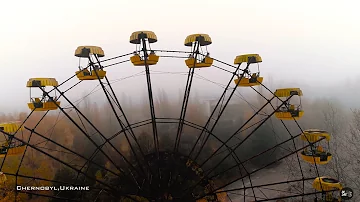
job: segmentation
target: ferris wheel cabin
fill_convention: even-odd
[[[33,110],[34,111],[43,111],[54,110],[58,109],[58,106],[60,106],[60,101],[57,101],[57,99],[56,95],[51,97],[46,96],[45,89],[48,85],[49,86],[55,87],[59,85],[55,78],[32,78],[28,80],[27,85],[30,89],[30,101],[28,104],[29,109]],[[41,89],[43,93],[42,97],[33,97],[31,96],[31,92],[32,88],[39,88]]]
[[[4,157],[5,155],[10,156],[14,156],[22,154],[25,151],[26,145],[17,141],[13,140],[11,136],[9,136],[6,141],[1,143],[0,150],[0,158]],[[20,126],[19,122],[10,122],[8,123],[1,123],[0,126],[0,133],[2,131],[8,134],[15,135],[18,131],[22,131],[24,127],[20,127]]]
[[[332,201],[330,202],[337,201],[341,201],[341,199],[339,198],[335,198],[333,195],[332,191],[339,191],[343,189],[343,187],[341,183],[337,180],[330,177],[322,176],[324,177],[317,177],[313,182],[313,188],[318,191],[320,192],[325,191],[323,198],[324,199],[319,201]]]
[[[103,79],[106,75],[106,71],[104,71],[102,67],[98,67],[100,66],[95,64],[91,61],[91,56],[95,57],[96,60],[101,57],[105,56],[104,52],[102,48],[97,46],[79,46],[75,51],[75,56],[79,58],[79,71],[76,71],[76,75],[79,80],[94,80]],[[82,68],[80,63],[82,58],[86,58],[88,59],[88,63],[87,68]]]
[[[130,61],[132,62],[134,66],[138,66],[155,65],[157,64],[159,60],[159,56],[156,55],[154,51],[151,50],[150,44],[158,42],[157,41],[157,37],[155,33],[151,31],[136,31],[131,34],[129,42],[136,45],[136,51],[134,51],[134,55],[130,57]],[[139,44],[139,48],[138,50],[138,46]]]
[[[282,89],[277,89],[274,94],[276,96],[279,98],[286,98],[287,102],[285,104],[285,105],[278,109],[275,113],[275,117],[281,120],[298,120],[303,116],[304,112],[302,109],[301,100],[302,92],[300,88],[286,88]],[[291,101],[293,97],[289,99],[290,96],[294,96],[294,95],[298,96],[301,103],[297,104],[290,102]],[[285,100],[281,100],[284,101],[285,101]]]
[[[329,144],[330,139],[330,135],[326,131],[315,129],[304,130],[300,137],[302,141],[310,143],[310,149],[305,148],[300,154],[301,158],[305,161],[311,164],[323,165],[328,163],[332,158],[332,154],[325,150],[324,149],[322,145],[321,147],[321,139],[325,139]]]
[[[185,63],[188,67],[189,68],[204,68],[209,67],[213,64],[213,60],[214,59],[209,56],[209,52],[207,52],[207,46],[211,44],[212,44],[212,40],[208,34],[194,34],[187,36],[185,40],[184,45],[188,47],[191,47],[192,51],[192,52],[189,56],[185,61]],[[206,51],[203,51],[202,48],[206,48]]]
[[[249,71],[248,70],[248,74],[244,73],[243,78],[240,79],[240,75],[238,75],[238,78],[234,80],[235,84],[242,87],[247,87],[260,85],[263,81],[263,77],[260,77],[260,73],[259,66],[258,67],[258,72],[254,73],[252,73]],[[255,64],[260,65],[258,64],[262,62],[262,58],[257,54],[244,54],[246,55],[241,55],[237,56],[234,60],[234,64],[236,64],[240,65],[243,63],[251,64]]]
[[[330,177],[322,176],[324,177],[317,177],[313,182],[313,188],[318,191],[325,191],[325,193],[323,195],[323,199],[319,201],[325,201],[323,202],[330,201],[332,202],[337,201],[341,201],[341,199],[339,198],[334,197],[332,192],[330,191],[339,191],[343,189],[343,187],[339,181]]]

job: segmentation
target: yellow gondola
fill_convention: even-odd
[[[304,112],[302,109],[301,100],[301,96],[303,95],[301,89],[297,88],[286,88],[284,89],[277,89],[274,94],[278,97],[281,98],[287,98],[293,95],[295,95],[299,96],[300,102],[299,104],[293,104],[288,100],[285,105],[286,106],[283,106],[275,112],[275,117],[281,120],[297,120],[299,119],[303,116]]]
[[[319,177],[314,180],[313,183],[313,188],[318,191],[323,191],[327,192],[324,194],[322,199],[317,201],[324,202],[336,202],[341,201],[341,197],[337,198],[334,197],[332,192],[330,191],[339,191],[343,189],[342,185],[341,184],[338,180],[328,177],[322,176],[324,177]]]
[[[7,133],[12,134],[13,134],[18,131],[22,131],[23,129],[23,127],[19,128],[20,126],[19,122],[10,122],[6,123],[0,123],[0,130],[1,130]]]
[[[80,58],[79,59],[79,71],[76,71],[76,75],[79,80],[97,80],[98,78],[103,79],[106,75],[106,71],[102,69],[104,68],[97,66],[99,65],[90,65],[90,61],[89,60],[88,68],[82,68],[80,63],[81,58],[88,58],[92,56],[96,57],[97,58],[103,57],[105,56],[104,52],[102,48],[97,46],[79,46],[75,51],[75,56]]]
[[[56,93],[55,91],[55,96],[47,98],[46,94],[44,92],[42,97],[31,97],[31,88],[40,88],[45,91],[45,87],[50,86],[54,86],[52,87],[58,86],[58,83],[55,78],[32,78],[28,80],[27,85],[30,89],[30,101],[28,104],[29,109],[36,111],[41,111],[56,110],[60,104],[60,101],[57,101]]]
[[[151,31],[136,31],[131,34],[129,42],[133,44],[135,44],[141,46],[140,48],[142,51],[138,50],[134,51],[134,55],[130,57],[130,61],[132,62],[134,66],[138,66],[153,65],[157,64],[159,60],[159,58],[154,51],[152,51],[149,44],[157,42],[157,37],[155,33]],[[142,54],[144,55],[139,55]]]
[[[4,157],[5,155],[9,156],[13,156],[21,154],[25,151],[26,145],[22,143],[19,143],[15,141],[12,141],[12,137],[10,136],[7,141],[1,143],[0,150],[0,158]],[[23,129],[23,127],[20,128],[20,126],[19,122],[11,122],[7,123],[1,123],[0,126],[0,131],[3,131],[14,136],[17,131],[22,131]]]
[[[184,45],[192,48],[193,52],[187,57],[189,58],[185,60],[185,64],[190,68],[201,68],[210,67],[213,63],[213,58],[210,57],[208,52],[204,52],[200,51],[196,54],[197,48],[197,46],[205,46],[205,47],[211,44],[213,42],[208,34],[193,34],[188,36],[187,36],[185,40]]]
[[[338,180],[332,178],[330,177],[325,176],[321,177],[317,177],[313,182],[313,188],[318,191],[333,191],[340,190],[343,188],[341,184]]]
[[[249,71],[248,70],[248,74],[244,74],[243,78],[242,78],[239,83],[240,75],[238,75],[238,78],[234,80],[235,84],[239,85],[237,86],[247,87],[259,85],[263,82],[263,77],[260,77],[260,73],[259,66],[258,67],[258,72],[250,74],[252,73]],[[258,64],[262,62],[262,58],[257,54],[244,54],[246,55],[241,55],[237,56],[234,60],[234,64],[238,64],[239,65],[243,63],[247,63],[249,64],[256,63]]]
[[[306,142],[313,143],[315,144],[310,145],[310,149],[309,151],[306,147],[303,151],[301,151],[300,155],[303,160],[311,164],[315,164],[315,163],[320,165],[327,164],[332,158],[332,157],[331,153],[330,153],[323,149],[323,148],[320,144],[320,142],[314,143],[322,138],[325,138],[328,143],[330,140],[330,136],[326,131],[315,129],[311,129],[309,130],[305,130],[301,136],[300,135],[301,140]]]

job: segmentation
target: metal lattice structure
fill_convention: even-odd
[[[58,191],[46,192],[11,189],[4,193],[4,197],[8,197],[13,192],[16,196],[24,192],[32,197],[42,198],[51,198],[63,201],[213,201],[259,201],[292,200],[307,201],[311,198],[326,201],[340,201],[333,192],[339,193],[343,188],[339,182],[333,179],[321,176],[317,168],[331,160],[331,155],[324,147],[317,146],[324,140],[330,140],[330,135],[324,130],[303,130],[297,122],[304,114],[301,103],[297,106],[291,101],[304,93],[298,88],[286,88],[273,91],[264,85],[259,72],[250,74],[250,66],[262,63],[262,58],[257,54],[240,55],[235,58],[233,65],[211,57],[204,49],[213,42],[208,34],[192,34],[185,39],[184,46],[191,47],[191,51],[155,50],[149,45],[158,41],[157,36],[152,31],[139,31],[132,34],[129,42],[138,46],[134,52],[100,60],[105,54],[102,48],[94,46],[81,46],[76,49],[75,56],[87,61],[88,65],[84,68],[80,67],[76,74],[59,84],[54,78],[31,78],[26,85],[32,89],[39,89],[43,96],[39,98],[31,98],[28,104],[31,111],[22,123],[4,123],[0,128],[5,138],[1,153],[2,161],[0,169],[3,171],[9,156],[19,156],[20,160],[16,172],[3,172],[1,182],[7,184],[6,178],[15,177],[15,186],[28,186],[24,183],[19,183],[18,179],[47,182],[53,185],[67,185],[78,186],[91,185],[89,191],[79,191],[69,195]],[[162,57],[186,58],[185,64],[188,68],[185,90],[182,99],[179,118],[158,117],[155,108],[150,66],[157,64]],[[150,119],[131,124],[107,75],[111,68],[130,62],[135,66],[144,66],[150,114]],[[229,73],[230,79],[213,107],[209,116],[204,124],[200,125],[186,119],[194,76],[198,68],[207,68],[210,67]],[[67,92],[80,84],[91,80],[98,81],[120,130],[114,134],[106,134],[97,127],[83,111],[67,96]],[[53,110],[58,110],[72,123],[74,128],[95,148],[91,155],[86,156],[45,135],[38,131],[38,126]],[[263,99],[264,104],[238,126],[234,132],[220,136],[215,132],[227,107],[241,87],[250,88]],[[245,159],[238,156],[238,149],[247,144],[249,140],[272,117],[277,118],[288,134],[287,138],[268,148],[264,148],[250,157]],[[69,180],[48,179],[39,175],[22,174],[20,171],[29,150],[53,160],[77,175]],[[268,183],[253,184],[253,176],[282,161],[286,161],[293,156],[297,169],[295,178],[283,180],[273,180]],[[48,149],[31,142],[33,137],[40,137],[62,151],[77,157],[82,165],[75,166],[72,162],[50,153]],[[248,163],[281,147],[289,143],[293,148],[260,166],[250,169]],[[170,136],[172,147],[162,148],[159,124],[171,124],[177,127]],[[139,140],[137,129],[149,125],[152,131],[146,131],[151,137],[152,147],[146,151],[143,144]],[[198,132],[188,144],[189,150],[181,149],[185,126],[193,129]],[[127,155],[113,142],[117,136],[122,136],[129,146],[129,151]],[[279,185],[287,185],[283,190],[273,189],[284,194],[268,196],[260,190]],[[110,177],[100,179],[89,172],[95,167]],[[312,164],[316,174],[309,176],[305,174],[304,162]],[[292,134],[285,122],[294,122],[301,134]],[[37,123],[30,127],[27,121],[36,113],[42,113]],[[286,191],[289,185],[300,182],[300,189],[295,192]],[[59,88],[71,80],[80,79],[75,85],[63,90]],[[99,163],[95,158],[101,154],[112,167]],[[315,191],[308,191],[305,185],[310,183]],[[20,135],[21,131],[29,134],[27,139]],[[297,141],[304,141],[303,147],[299,147]],[[265,108],[271,108],[271,113],[264,113]],[[88,132],[84,124],[91,128],[93,133]],[[209,146],[210,142],[216,143],[217,147]],[[69,107],[63,107],[63,102],[69,103]],[[270,97],[261,92],[260,88],[266,92]],[[60,95],[56,97],[52,96],[55,92]],[[77,119],[69,110],[76,113]],[[102,141],[95,141],[95,136]],[[246,135],[238,136],[245,131]]]

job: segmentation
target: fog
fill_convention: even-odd
[[[359,89],[360,70],[358,62],[360,55],[360,31],[357,1],[338,2],[321,0],[315,1],[305,0],[297,2],[281,0],[269,1],[264,0],[242,2],[234,0],[168,1],[163,0],[153,1],[106,0],[100,1],[86,0],[54,2],[36,0],[19,2],[5,1],[0,8],[1,25],[0,50],[2,62],[0,83],[3,97],[0,101],[0,117],[2,121],[26,118],[18,112],[30,112],[26,104],[29,100],[29,89],[25,88],[27,79],[34,77],[55,77],[60,83],[75,74],[78,66],[78,60],[73,53],[78,45],[95,45],[103,47],[107,59],[134,51],[135,47],[128,42],[131,32],[141,30],[152,30],[158,35],[158,42],[152,45],[153,50],[190,50],[182,44],[186,36],[195,33],[208,33],[214,42],[208,47],[211,57],[232,64],[235,56],[248,53],[258,53],[264,59],[259,68],[264,79],[264,85],[270,89],[300,87],[303,91],[305,116],[299,122],[303,129],[314,128],[326,129],[339,140],[350,128],[348,121],[353,117],[349,109],[360,108],[360,96]],[[151,76],[158,117],[178,117],[188,71],[183,59],[161,57],[159,63],[151,68]],[[122,105],[128,106],[125,112],[129,112],[132,123],[150,118],[144,67],[135,67],[128,62],[106,68],[107,75]],[[233,75],[215,67],[203,69],[196,69],[190,97],[191,102],[187,118],[201,124],[208,118],[211,106],[207,105],[209,100],[217,100]],[[64,94],[89,115],[95,123],[99,123],[107,135],[113,134],[119,127],[108,109],[106,98],[97,81],[85,81]],[[252,88],[237,88],[232,100],[241,105],[235,105],[236,110],[227,110],[215,131],[219,134],[229,135],[242,123],[252,115],[251,104],[259,108],[263,102]],[[279,123],[273,123],[270,119],[251,141],[237,151],[245,159],[289,136]],[[70,122],[64,121],[55,131],[53,139],[90,157],[93,147],[84,148],[87,144],[79,132],[69,126]],[[324,113],[329,111],[330,102],[339,111],[344,123],[337,132],[324,122]],[[61,166],[46,162],[45,156],[34,159],[27,154],[25,165],[30,165],[33,160],[36,167],[27,170],[29,176],[36,174],[32,169],[40,169],[42,166],[53,169],[48,178],[54,178],[56,171]],[[51,139],[51,134],[47,132],[49,126],[58,121],[57,115],[60,111],[51,112],[39,130]],[[65,91],[79,81],[75,78],[60,87],[61,91]],[[192,141],[199,131],[187,131],[190,138],[185,137],[183,141]],[[254,169],[263,164],[263,159],[259,159],[247,166]],[[163,136],[174,132],[174,128],[158,127],[164,132]],[[355,189],[357,184],[349,181],[349,174],[341,179]],[[129,56],[103,63],[106,65],[130,59]],[[233,72],[234,68],[215,62],[216,66]],[[41,115],[34,115],[30,121],[30,125],[37,122]],[[208,145],[207,152],[217,146],[212,139]],[[289,124],[293,134],[300,132],[296,126]],[[118,147],[130,153],[126,147],[116,140]],[[61,97],[62,107],[68,107],[69,103]],[[88,105],[83,106],[83,98],[89,96]],[[234,163],[230,158],[223,166],[227,167]],[[226,96],[227,98],[235,84],[232,82]],[[336,151],[341,155],[350,152],[340,149]],[[7,169],[11,171],[18,161],[13,162]],[[270,95],[266,88],[261,88],[263,94]],[[244,138],[247,133],[240,133],[237,138]],[[35,89],[33,95],[41,95],[41,92]],[[160,56],[175,55],[160,52]],[[338,178],[338,172],[328,172]],[[33,143],[44,141],[37,137]],[[275,133],[280,135],[279,139],[273,138]],[[146,127],[138,130],[147,131],[151,130]],[[187,151],[186,144],[182,144],[183,150]],[[351,154],[355,156],[358,152],[354,149]],[[70,158],[53,153],[70,161]],[[351,174],[357,172],[351,166]],[[276,158],[284,151],[278,151]],[[200,159],[207,158],[206,153]],[[285,167],[286,173],[291,172]],[[167,145],[164,139],[162,145]],[[314,174],[314,170],[308,174]]]
[[[107,58],[131,52],[136,48],[127,42],[132,31],[148,29],[155,32],[159,40],[152,48],[157,49],[188,50],[182,45],[186,36],[193,33],[207,33],[212,37],[213,43],[208,49],[212,57],[231,63],[236,55],[247,53],[259,53],[263,58],[261,69],[266,84],[271,76],[274,88],[292,86],[301,87],[307,97],[335,96],[353,108],[359,100],[357,90],[360,73],[357,60],[360,51],[359,26],[360,13],[355,9],[356,0],[340,4],[336,1],[303,1],[299,2],[279,1],[255,1],[247,2],[226,0],[222,1],[183,1],[173,2],[161,0],[152,2],[144,1],[118,1],[114,0],[94,1],[63,1],[55,3],[37,0],[36,1],[4,2],[0,9],[1,24],[0,50],[2,62],[2,77],[0,81],[3,96],[7,95],[7,99],[0,99],[0,110],[5,113],[26,110],[29,93],[25,86],[29,77],[54,77],[61,82],[73,75],[77,68],[78,60],[73,55],[77,45],[97,45],[103,48]],[[176,77],[153,78],[154,87],[171,89],[174,93],[185,84],[186,78]],[[183,59],[173,59],[161,58],[160,62],[151,70],[187,72]],[[131,75],[142,70],[127,63],[108,68],[109,79],[117,79]],[[203,76],[211,80],[227,84],[230,75],[213,68],[197,72]],[[146,81],[144,77],[128,82],[133,88],[122,88],[127,94],[129,90],[134,94],[145,89],[137,84]],[[206,86],[197,86],[195,90],[206,97],[212,97],[213,89]],[[87,90],[88,86],[83,84],[68,93],[74,99]],[[189,7],[200,8],[194,13],[189,13]],[[193,20],[196,15],[200,20]],[[134,95],[134,100],[140,99]]]
[[[259,185],[292,179],[299,179],[302,174],[300,169],[309,177],[316,176],[315,168],[302,161],[300,168],[297,163],[297,156],[291,141],[275,149],[270,150],[257,157],[254,156],[301,132],[295,122],[291,121],[287,122],[283,125],[280,121],[273,117],[267,121],[243,144],[235,150],[238,157],[243,163],[245,169],[251,172],[277,160],[288,154],[293,154],[277,163],[251,175],[252,185]],[[349,129],[353,116],[345,106],[331,99],[318,99],[314,100],[303,98],[303,104],[306,114],[298,121],[302,129],[317,128],[328,130],[332,137],[330,148],[336,158],[327,165],[321,167],[320,175],[327,175],[335,177],[358,193],[357,182],[354,177],[358,171],[358,163],[352,161],[358,156],[358,140],[354,140],[355,147],[346,147],[349,143]],[[94,153],[95,147],[73,123],[58,110],[51,113],[40,123],[35,131],[56,142],[51,143],[35,134],[31,139],[30,143],[39,149],[62,160],[73,164],[78,167],[85,163],[83,159],[65,151],[54,143],[65,146],[88,158]],[[213,132],[220,140],[225,141],[264,103],[264,99],[260,99],[254,92],[247,92],[243,94],[238,91],[234,94],[232,101],[225,110]],[[25,156],[24,160],[19,173],[28,176],[46,176],[50,179],[77,182],[77,175],[55,160],[51,159],[30,147]],[[80,97],[87,97],[78,102],[74,102],[82,113],[108,138],[121,129],[109,105],[99,104],[94,101],[104,93],[100,90]],[[116,90],[117,95],[130,123],[135,123],[149,119],[147,94],[139,91],[138,96],[142,98],[138,102],[134,102],[132,96]],[[181,98],[169,94],[164,90],[157,90],[155,94],[155,110],[158,118],[178,118],[180,113]],[[207,107],[195,92],[190,97],[186,120],[199,125],[204,125],[210,112],[214,107],[214,102]],[[220,175],[215,178],[217,186],[221,186],[244,175],[243,170],[237,171],[236,167],[226,172],[223,171],[237,163],[232,157],[227,157],[212,173]],[[174,140],[178,125],[176,121],[165,124],[157,123],[161,151],[172,151]],[[131,192],[135,189],[129,185],[123,186],[126,181],[113,176],[106,170],[92,164],[85,171],[88,175],[97,177],[99,171],[106,182]],[[253,131],[260,124],[255,124],[274,110],[268,105],[262,112],[246,125],[244,129],[227,143],[229,147],[237,144]],[[135,124],[133,129],[143,150],[147,154],[152,152],[153,144],[150,124],[139,127]],[[121,167],[127,167],[118,154],[106,143],[103,150],[111,157],[110,159],[99,153],[95,157],[94,161],[110,170],[117,170],[108,162],[112,160]],[[180,153],[187,154],[201,131],[185,125],[180,145]],[[105,144],[101,137],[83,118],[79,118],[73,109],[66,110],[82,129],[99,145]],[[110,141],[130,160],[135,161],[129,145],[122,134]],[[219,141],[211,136],[207,142],[197,161],[201,162],[205,159],[221,145]],[[210,169],[222,160],[228,152],[224,147],[214,157],[203,166],[204,170]],[[3,172],[12,174],[19,164],[20,157],[6,158]],[[44,113],[35,113],[26,123],[26,127],[33,128],[41,118]],[[0,122],[17,119],[24,120],[25,114],[15,114],[15,116],[0,116]],[[240,180],[231,184],[230,188],[239,188],[250,182],[247,176],[244,182]],[[289,191],[293,187],[288,184],[283,184],[275,190]],[[78,195],[74,192],[61,192],[59,196],[68,197]],[[277,192],[270,192],[262,190],[269,197],[282,196]],[[269,98],[272,95],[263,88],[255,88]],[[296,138],[296,148],[300,148],[303,143]],[[102,195],[100,201],[108,201],[109,195]],[[312,192],[311,182],[306,182],[307,190]],[[337,166],[341,166],[344,170],[340,172],[333,171]],[[114,87],[127,86],[122,82],[118,82]],[[208,81],[198,82],[197,85],[205,85]],[[90,180],[85,182],[91,185],[96,182]],[[241,199],[237,196],[231,195],[232,199]],[[354,132],[354,138],[358,138],[358,133]],[[26,133],[23,139],[27,139],[29,132]],[[258,198],[263,193],[257,193]],[[13,182],[6,185],[13,186]],[[165,74],[156,76],[169,76]],[[21,195],[25,200],[27,196]],[[90,192],[88,197],[93,197]],[[212,127],[212,121],[208,128]],[[217,85],[212,84],[209,88]],[[88,87],[93,88],[89,83]]]

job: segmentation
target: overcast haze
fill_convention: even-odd
[[[0,10],[0,31],[1,78],[0,82],[2,93],[0,108],[2,112],[11,112],[17,110],[26,110],[29,94],[25,82],[31,77],[55,77],[60,82],[73,75],[77,69],[78,59],[72,55],[78,45],[97,45],[103,48],[107,58],[133,51],[135,47],[128,42],[131,32],[141,30],[151,30],[157,34],[159,41],[151,47],[156,49],[188,50],[183,44],[185,36],[195,33],[207,33],[212,37],[213,43],[208,49],[213,57],[231,63],[236,55],[248,53],[259,53],[264,61],[261,65],[262,74],[266,79],[271,78],[276,85],[291,83],[316,94],[316,89],[324,93],[343,92],[345,96],[359,97],[357,81],[360,77],[359,59],[360,53],[359,1],[345,1],[306,0],[298,1],[272,0],[255,1],[225,0],[218,1],[208,0],[199,1],[187,0],[176,1],[162,0],[147,1],[141,0],[104,0],[100,1],[84,0],[43,1],[37,0],[23,1],[3,1]],[[128,63],[123,65],[115,66],[108,69],[108,76],[111,80],[125,77],[143,70]],[[163,71],[188,71],[182,60],[161,58],[159,64],[152,70]],[[116,84],[116,89],[129,93],[134,92],[139,93],[145,92],[145,77],[141,76],[125,84]],[[160,75],[153,77],[155,88],[163,86],[166,81],[174,81],[165,87],[183,87],[186,81],[184,76],[173,76]],[[198,71],[202,76],[226,84],[230,75],[215,69]],[[73,98],[78,97],[88,88],[94,87],[97,83],[91,82],[80,86],[67,94]],[[205,88],[199,84],[197,91],[201,91]],[[355,100],[348,97],[345,100]],[[204,91],[211,92],[208,88]]]

